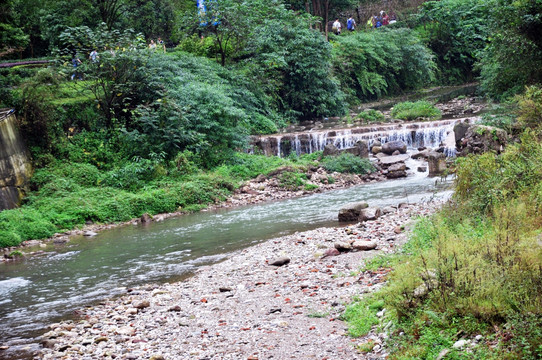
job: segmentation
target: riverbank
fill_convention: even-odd
[[[361,355],[356,350],[356,340],[347,337],[345,325],[339,318],[345,307],[354,297],[379,288],[386,279],[386,270],[371,272],[358,271],[363,261],[376,255],[393,251],[403,243],[408,235],[400,229],[408,228],[413,218],[430,214],[439,207],[440,203],[432,202],[423,204],[398,206],[377,220],[339,228],[323,228],[269,240],[264,243],[234,253],[224,262],[199,269],[194,276],[183,282],[160,285],[150,285],[126,290],[126,295],[80,311],[80,320],[51,325],[51,331],[43,336],[44,349],[36,356],[41,359],[72,358],[167,359],[233,359],[302,358],[359,359]],[[333,250],[336,243],[348,243],[359,239],[376,241],[378,250],[345,252],[335,255]],[[287,257],[290,263],[280,266],[270,265],[275,259]],[[379,348],[372,358],[385,357],[385,348]],[[374,335],[380,343],[385,336]]]
[[[380,171],[365,175],[334,173],[327,173],[322,167],[309,170],[310,176],[315,180],[308,182],[318,186],[312,190],[290,190],[280,185],[277,179],[278,171],[272,176],[260,176],[246,182],[236,190],[224,201],[211,205],[200,211],[208,211],[220,208],[230,208],[238,206],[258,204],[264,202],[281,200],[309,195],[311,194],[340,189],[367,183],[372,183],[387,180]],[[0,249],[4,253],[0,258],[0,262],[16,261],[22,257],[41,255],[49,244],[60,245],[68,243],[72,237],[82,235],[91,237],[102,231],[124,226],[136,225],[142,222],[159,222],[169,218],[185,215],[186,211],[176,211],[176,212],[157,214],[153,216],[146,214],[139,218],[135,218],[125,222],[105,224],[88,224],[81,228],[58,233],[49,238],[40,240],[28,240],[23,242],[18,246]],[[14,252],[19,252],[19,256],[9,256]]]

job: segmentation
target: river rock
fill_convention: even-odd
[[[367,251],[368,250],[372,250],[376,248],[377,247],[377,243],[372,241],[355,241],[352,245],[353,248],[357,250]]]
[[[152,217],[147,213],[144,213],[140,218],[141,223],[150,223],[152,221]]]
[[[429,153],[429,150],[425,149],[425,150],[417,152],[417,153],[411,155],[411,158],[414,159],[422,159],[420,158],[426,159]]]
[[[333,144],[327,144],[324,148],[322,156],[337,156],[340,152],[338,148]]]
[[[388,167],[386,177],[390,179],[393,179],[407,176],[406,170],[406,166],[405,164],[401,162],[402,163],[396,163]]]
[[[418,166],[417,169],[418,172],[426,172],[427,170],[427,166]]]
[[[115,331],[120,335],[132,336],[135,335],[136,331],[133,327],[128,326],[124,326],[120,328]]]
[[[138,309],[142,309],[150,307],[150,302],[147,300],[144,300],[134,303],[134,308]]]
[[[371,208],[366,208],[360,211],[360,215],[359,216],[358,221],[362,222],[370,220],[375,220],[381,216],[381,209],[377,207],[369,207]]]
[[[334,245],[335,249],[336,249],[340,252],[344,252],[352,250],[352,246],[350,243],[346,242],[342,241],[344,242],[336,242]]]
[[[437,176],[441,174],[447,169],[446,164],[446,156],[442,153],[437,152],[432,150],[429,154],[427,161],[428,161],[429,175],[430,176]]]
[[[372,154],[376,155],[377,154],[382,152],[382,147],[380,146],[373,146],[371,149]]]
[[[349,203],[345,205],[339,210],[338,219],[341,222],[356,221],[359,217],[361,210],[367,208],[368,204],[365,202],[352,202],[354,203]]]
[[[455,342],[452,347],[455,349],[460,350],[467,346],[469,343],[469,341],[467,340],[462,339]]]
[[[290,258],[288,257],[278,257],[280,258],[276,258],[270,261],[269,260],[269,265],[278,266],[282,266],[289,263],[290,262]]]
[[[92,237],[97,235],[97,233],[93,231],[85,231],[83,234],[83,236]]]
[[[383,152],[390,155],[394,153],[395,151],[399,151],[400,154],[405,154],[407,150],[407,145],[402,141],[390,141],[392,142],[384,143],[382,146],[382,152]]]
[[[385,168],[386,168],[393,164],[406,161],[410,156],[407,154],[400,154],[402,155],[388,156],[387,156],[379,158],[380,165]]]

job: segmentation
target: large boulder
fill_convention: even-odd
[[[407,150],[407,145],[402,141],[390,141],[392,142],[384,143],[382,146],[382,152],[391,155],[398,150],[400,154],[405,154]]]
[[[475,154],[479,154],[491,151],[498,153],[502,152],[507,143],[507,134],[504,130],[493,127],[481,125],[471,125],[467,130],[464,137],[462,139],[459,147],[461,155],[465,155],[470,153]]]
[[[402,155],[385,156],[379,157],[378,156],[380,165],[384,168],[386,168],[394,164],[403,162],[407,160],[410,156],[407,154],[400,154]]]
[[[429,154],[427,159],[428,163],[429,172],[429,176],[437,176],[441,174],[447,169],[446,164],[446,157],[443,153],[435,151],[431,151]]]
[[[402,163],[396,163],[388,167],[386,177],[390,179],[393,179],[407,176],[406,169],[407,169],[405,163],[400,162]]]
[[[353,154],[354,155],[363,158],[368,158],[369,156],[368,144],[367,142],[363,140],[359,140],[355,145],[356,146],[348,148],[341,150],[339,150],[340,153],[344,152]]]
[[[458,148],[460,148],[462,139],[465,137],[467,131],[471,125],[472,124],[470,124],[466,122],[461,122],[457,124],[456,124],[453,129],[455,138],[456,146]]]
[[[342,207],[339,211],[338,220],[342,222],[357,221],[359,217],[362,210],[367,208],[368,204],[365,202],[352,202],[354,203],[349,203]]]

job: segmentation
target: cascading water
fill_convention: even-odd
[[[350,129],[336,129],[267,136],[262,136],[254,139],[252,143],[253,147],[252,152],[258,147],[264,155],[284,157],[293,152],[298,155],[310,153],[317,151],[323,151],[326,145],[333,144],[340,149],[354,147],[357,142],[361,140],[366,141],[369,146],[376,141],[383,143],[399,140],[404,142],[410,149],[425,147],[435,148],[444,145],[444,153],[448,156],[455,156],[455,145],[453,140],[447,140],[448,136],[453,136],[453,127],[460,122],[477,120],[472,118],[394,125],[384,125],[376,127],[362,127]]]

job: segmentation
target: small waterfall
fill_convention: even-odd
[[[370,147],[375,140],[383,143],[394,141],[402,141],[411,149],[422,147],[435,148],[445,144],[445,155],[450,156],[455,156],[455,140],[446,139],[453,135],[453,128],[458,122],[462,122],[468,119],[461,119],[414,123],[408,123],[397,125],[386,125],[345,129],[335,129],[302,133],[295,133],[257,137],[252,143],[253,147],[260,148],[263,153],[269,156],[273,155],[281,157],[286,156],[293,152],[298,155],[319,151],[323,151],[326,145],[333,144],[340,149],[354,147],[357,142],[361,140],[367,141]]]

